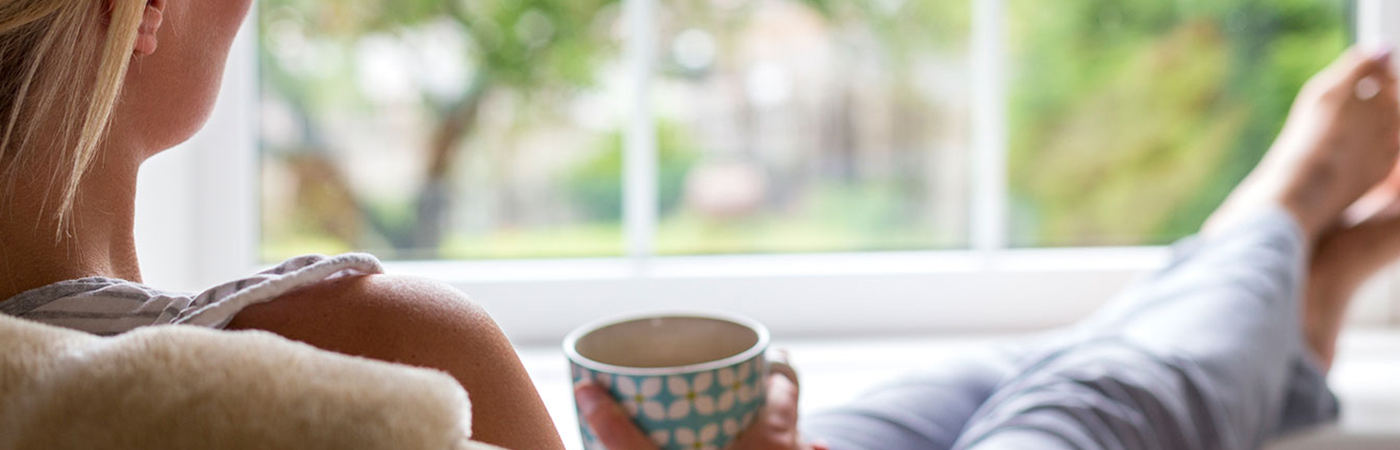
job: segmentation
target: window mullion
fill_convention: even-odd
[[[974,4],[972,9],[971,80],[973,90],[971,112],[974,157],[972,159],[973,181],[970,235],[973,249],[981,251],[992,251],[1006,249],[1008,237],[1007,195],[1007,136],[1008,132],[1006,108],[1006,52],[1004,25],[1005,5],[1003,0],[972,0]]]
[[[628,80],[628,105],[627,109],[623,193],[624,236],[627,256],[637,262],[639,268],[644,266],[646,259],[654,254],[655,231],[658,218],[657,191],[657,148],[654,121],[651,104],[651,91],[657,34],[653,20],[657,0],[625,0],[625,18],[627,30],[625,45]]]

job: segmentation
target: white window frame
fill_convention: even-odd
[[[425,276],[445,281],[474,296],[518,343],[557,341],[568,330],[588,320],[625,311],[665,309],[723,309],[754,316],[785,337],[834,337],[872,335],[1018,331],[1066,325],[1094,310],[1135,277],[1166,262],[1170,250],[1160,247],[1047,249],[1006,249],[1006,83],[1001,21],[1004,0],[974,0],[973,37],[973,184],[971,249],[957,251],[656,257],[651,238],[656,227],[655,148],[649,97],[654,39],[630,39],[625,52],[631,74],[641,80],[632,92],[624,175],[626,256],[617,258],[546,260],[398,262],[387,263],[390,273]],[[158,157],[144,168],[138,203],[138,239],[149,283],[198,290],[258,269],[259,216],[256,117],[258,98],[254,22],[251,18],[234,46],[218,106],[206,128],[181,149]],[[1400,270],[1390,270],[1366,289],[1353,316],[1358,324],[1383,327],[1400,325]],[[1357,8],[1361,41],[1399,43],[1400,25],[1400,2],[1361,0]],[[658,0],[625,0],[626,20],[633,36],[656,36],[649,18]]]

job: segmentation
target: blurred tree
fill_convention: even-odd
[[[438,123],[430,138],[415,215],[410,224],[389,224],[364,205],[343,213],[359,216],[398,249],[435,252],[443,237],[447,210],[453,193],[448,178],[464,147],[464,138],[474,133],[483,102],[495,90],[509,90],[526,98],[546,94],[552,89],[574,89],[592,84],[597,60],[607,55],[610,29],[595,19],[618,0],[453,0],[263,0],[260,12],[264,33],[261,50],[265,82],[293,106],[303,127],[308,129],[305,152],[309,158],[329,158],[329,153],[317,136],[313,114],[344,105],[350,98],[364,108],[364,99],[349,80],[325,78],[355,74],[353,70],[332,70],[324,78],[292,73],[272,56],[276,45],[288,45],[267,32],[277,30],[279,20],[291,20],[302,28],[296,32],[350,48],[364,36],[376,33],[394,33],[445,21],[459,26],[470,40],[466,56],[471,70],[461,84],[468,87],[453,99],[424,95],[422,102],[436,115]],[[343,177],[326,175],[336,164],[322,163],[303,175],[331,184],[342,184]],[[348,186],[329,187],[336,198],[355,198]],[[348,242],[360,241],[360,236],[341,236]]]

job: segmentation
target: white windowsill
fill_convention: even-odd
[[[1069,272],[1140,271],[1158,267],[1166,261],[1170,252],[1169,247],[1100,247],[1102,248],[1020,249],[992,251],[972,251],[968,250],[842,253],[671,256],[641,258],[614,258],[388,262],[385,267],[392,272],[424,276],[457,284],[594,280],[734,278],[837,276],[996,273],[1046,273]]]
[[[1023,332],[1068,324],[1092,312],[1137,275],[1165,263],[1169,252],[1165,247],[1067,249],[758,255],[506,261],[398,262],[387,264],[389,273],[422,276],[449,282],[468,294],[489,311],[515,343],[530,345],[558,341],[570,330],[594,318],[647,310],[721,310],[746,315],[766,323],[778,336],[840,338],[875,335],[986,332]]]
[[[873,336],[1029,332],[1070,324],[1094,312],[1140,275],[1168,262],[1170,250],[1164,247],[1055,249],[783,255],[713,256],[555,260],[457,262],[400,262],[388,264],[389,273],[423,276],[449,282],[480,302],[517,344],[530,345],[556,342],[572,329],[598,317],[652,310],[721,310],[748,316],[767,324],[777,336],[792,338],[848,339]],[[1395,323],[1393,278],[1380,277],[1358,296],[1351,323],[1375,327]]]
[[[1400,348],[1400,332],[1379,330],[1357,330],[1344,335],[1338,362],[1332,374],[1332,386],[1343,402],[1343,418],[1336,427],[1318,431],[1275,446],[1275,450],[1344,449],[1400,449],[1400,393]],[[802,411],[808,413],[835,406],[854,398],[861,392],[877,384],[957,354],[1009,338],[1005,337],[927,337],[917,338],[777,342],[776,346],[789,349],[795,365],[802,374],[803,392]],[[558,347],[523,347],[520,353],[569,449],[576,450],[580,448],[567,365]]]

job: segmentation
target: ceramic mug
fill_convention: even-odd
[[[574,384],[589,380],[609,391],[661,450],[715,450],[723,448],[751,423],[765,400],[765,380],[768,369],[765,356],[770,340],[769,331],[762,324],[744,317],[720,313],[658,313],[609,319],[586,325],[572,332],[565,340],[564,351],[569,360]],[[607,450],[598,440],[580,415],[580,429],[586,450]]]

